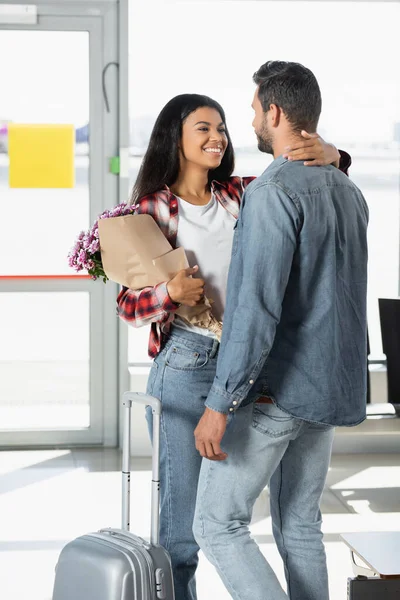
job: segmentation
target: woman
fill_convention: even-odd
[[[213,315],[219,320],[223,319],[227,281],[233,235],[233,227],[239,212],[240,201],[245,188],[254,178],[231,177],[234,167],[234,154],[222,107],[215,101],[205,96],[186,94],[174,98],[163,108],[155,124],[146,154],[134,188],[131,201],[138,205],[138,212],[152,215],[173,247],[181,246],[185,248],[191,268],[180,272],[170,281],[136,291],[124,288],[118,296],[118,313],[121,318],[136,327],[151,323],[149,354],[154,359],[146,392],[161,399],[163,406],[161,433],[161,544],[170,552],[173,569],[176,600],[196,600],[195,573],[198,561],[198,548],[192,533],[198,476],[202,460],[195,448],[193,433],[204,409],[204,404],[215,375],[219,343],[213,332],[186,324],[175,312],[180,305],[195,306],[202,298],[206,284],[206,296],[212,300]],[[317,138],[302,142],[291,156],[297,159],[317,159],[319,164],[332,164],[339,156],[336,149]],[[147,408],[147,418],[151,431],[152,411]]]

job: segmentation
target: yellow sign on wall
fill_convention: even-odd
[[[8,128],[9,180],[9,187],[14,188],[72,188],[75,184],[74,162],[75,132],[73,125],[57,125],[15,124],[9,123]]]

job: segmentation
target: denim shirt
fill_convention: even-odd
[[[291,162],[279,157],[245,191],[238,220],[235,229],[223,329],[216,376],[206,402],[207,407],[222,413],[232,412],[264,395],[271,397],[279,407],[294,417],[308,421],[333,425],[354,425],[364,420],[366,412],[367,364],[367,333],[366,310],[367,278],[367,237],[368,209],[363,195],[347,176],[332,166],[306,168],[301,161]]]

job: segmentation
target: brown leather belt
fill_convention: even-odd
[[[256,403],[260,403],[273,404],[273,400],[271,398],[262,396],[256,402]]]

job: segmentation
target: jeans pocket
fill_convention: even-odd
[[[186,371],[191,371],[200,369],[208,363],[209,359],[209,352],[204,349],[199,349],[195,350],[184,346],[172,344],[167,353],[165,361],[167,366],[175,370]]]
[[[328,431],[334,430],[336,426],[332,425],[323,423],[308,423],[308,428],[322,433]]]
[[[300,427],[301,422],[287,413],[283,411],[274,404],[259,404],[255,403],[253,409],[253,420],[252,424],[253,428],[262,433],[275,438],[284,436],[292,433]]]

